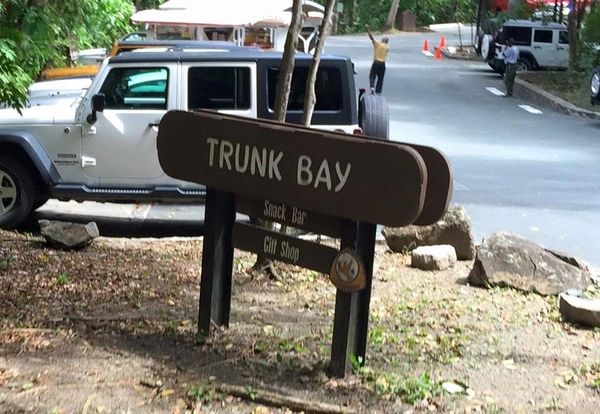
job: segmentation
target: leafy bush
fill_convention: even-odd
[[[595,7],[586,17],[581,32],[581,38],[583,46],[581,50],[581,66],[589,72],[593,67],[600,65],[600,7]]]

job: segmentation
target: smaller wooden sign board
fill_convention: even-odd
[[[252,217],[274,222],[299,229],[325,235],[332,237],[339,238],[341,234],[341,221],[339,218],[313,212],[285,203],[277,202],[270,200],[257,200],[241,196],[236,197],[236,207],[237,211]]]
[[[233,228],[232,238],[234,247],[262,255],[268,258],[299,266],[320,272],[325,274],[329,274],[333,261],[338,253],[337,249],[327,246],[314,243],[252,225],[240,223],[236,223]]]

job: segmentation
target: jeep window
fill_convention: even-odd
[[[539,43],[552,43],[553,39],[553,31],[551,30],[545,30],[535,29],[534,32],[534,42]]]
[[[568,32],[566,31],[560,31],[559,34],[559,44],[567,44],[569,43],[568,38]]]
[[[105,95],[105,109],[167,109],[167,100],[168,70],[165,68],[126,68],[112,68],[99,91]]]
[[[316,101],[315,108],[316,111],[338,111],[342,109],[343,102],[342,77],[339,68],[320,68],[318,71],[315,86]],[[308,74],[308,67],[296,67],[293,73],[288,104],[288,111],[302,111],[304,106],[306,81]],[[279,68],[273,66],[268,69],[268,98],[269,109],[273,110],[275,102],[276,89],[279,73]]]
[[[250,79],[250,69],[247,67],[191,67],[188,72],[188,110],[203,109],[245,110],[250,108],[250,98],[251,94]]]
[[[505,26],[502,30],[501,39],[500,43],[505,43],[508,39],[513,38],[515,45],[519,45],[526,46],[530,45],[531,41],[531,28],[523,27],[517,27]]]

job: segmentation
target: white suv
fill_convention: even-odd
[[[124,53],[106,60],[84,96],[73,99],[73,103],[38,106],[23,109],[21,113],[11,109],[0,110],[0,228],[15,228],[37,207],[48,199],[138,202],[203,202],[205,189],[199,185],[174,179],[166,175],[159,165],[156,144],[158,124],[168,110],[211,109],[230,114],[268,119],[273,117],[275,94],[282,54],[234,47],[209,50],[188,49],[158,50],[147,49]],[[314,127],[348,133],[364,130],[368,135],[386,137],[389,126],[384,98],[374,95],[359,96],[355,89],[353,65],[349,58],[325,55],[321,58],[315,86],[316,102],[312,123]],[[301,121],[308,68],[312,55],[297,54],[287,116],[287,122],[297,123]]]
[[[552,68],[557,69],[567,69],[569,64],[569,54],[568,33],[566,25],[555,23],[545,23],[541,21],[519,20],[507,20],[495,37],[489,34],[483,36],[481,46],[481,55],[491,68],[500,73],[504,72],[503,52],[505,48],[506,41],[511,38],[519,49],[520,55],[518,66],[518,71],[527,71]]]

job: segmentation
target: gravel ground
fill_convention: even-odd
[[[377,246],[367,359],[365,367],[356,366],[353,374],[342,380],[327,377],[335,296],[335,289],[324,275],[291,266],[277,265],[282,278],[275,280],[249,270],[256,256],[236,250],[231,325],[227,330],[219,329],[205,342],[196,339],[196,330],[202,238],[156,239],[99,238],[86,250],[74,252],[51,250],[38,237],[0,230],[0,412],[71,413],[177,413],[192,412],[287,413],[298,400],[306,405],[305,410],[373,412],[558,412],[589,413],[597,411],[600,385],[600,332],[562,323],[554,299],[507,289],[481,289],[468,286],[465,281],[473,262],[460,262],[448,271],[425,272],[411,268],[409,257],[389,252],[383,244]]]

